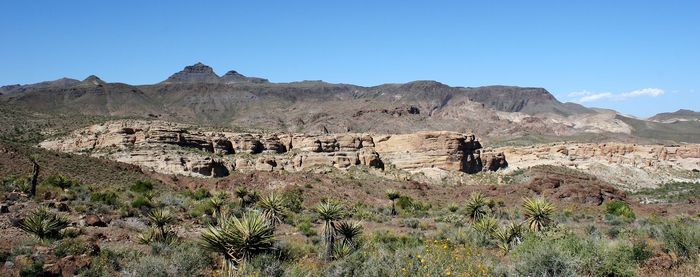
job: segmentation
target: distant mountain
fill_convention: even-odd
[[[679,122],[684,121],[700,121],[700,112],[685,109],[681,109],[675,112],[665,113],[660,113],[653,116],[648,119],[650,121],[669,123]]]
[[[634,138],[659,132],[639,132],[647,126],[644,121],[629,120],[613,111],[590,109],[577,104],[562,103],[545,89],[509,86],[453,87],[434,81],[416,81],[403,84],[387,84],[370,87],[312,81],[285,83],[272,83],[265,79],[245,76],[232,70],[220,77],[207,65],[199,63],[186,67],[158,84],[136,86],[120,83],[108,83],[95,76],[91,76],[82,81],[67,78],[29,85],[13,85],[0,88],[0,104],[42,113],[80,114],[128,117],[153,118],[206,125],[285,132],[316,132],[323,130],[334,132],[408,133],[417,131],[442,130],[479,133],[481,137],[508,138],[534,135],[537,140],[554,136],[577,136],[581,134],[612,134]],[[653,129],[683,134],[686,130],[666,129],[655,125]]]

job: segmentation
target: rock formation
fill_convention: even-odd
[[[473,173],[483,170],[498,170],[508,166],[502,153],[490,154],[486,162],[482,163],[480,153],[481,145],[473,137],[453,132],[422,132],[411,134],[389,135],[377,135],[350,133],[332,134],[261,134],[198,130],[192,126],[158,121],[122,120],[95,125],[76,131],[64,138],[42,142],[40,147],[71,153],[85,153],[137,165],[163,173],[194,176],[217,177],[227,176],[233,171],[298,171],[320,166],[327,166],[343,169],[359,165],[383,170],[387,163],[400,170],[415,172],[428,168],[446,171],[457,171]]]

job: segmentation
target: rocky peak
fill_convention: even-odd
[[[100,86],[106,84],[106,82],[105,82],[95,75],[91,75],[89,76],[81,82],[81,84],[86,85],[91,85]]]
[[[200,62],[193,65],[186,66],[183,70],[172,75],[162,83],[215,83],[219,81],[219,76],[215,74],[212,68]]]
[[[249,82],[256,83],[267,83],[268,81],[269,80],[261,78],[253,77],[248,77],[242,74],[241,74],[234,70],[231,70],[221,77],[221,81],[225,83]]]

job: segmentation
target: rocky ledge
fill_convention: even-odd
[[[229,175],[233,171],[300,171],[318,167],[334,167],[340,169],[347,169],[353,166],[365,166],[381,170],[387,166],[412,173],[421,172],[457,172],[472,173],[489,170],[494,171],[508,166],[503,153],[482,152],[480,143],[473,137],[453,132],[421,132],[412,134],[384,135],[350,133],[317,135],[277,133],[265,134],[201,130],[194,126],[161,121],[119,120],[91,126],[73,132],[66,137],[42,142],[39,147],[70,153],[82,153],[136,165],[162,173],[204,177],[221,177]]]

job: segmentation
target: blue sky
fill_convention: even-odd
[[[508,85],[545,87],[562,101],[575,101],[588,106],[614,108],[623,113],[645,117],[660,112],[685,108],[700,111],[700,1],[246,1],[251,3],[228,1],[12,1],[0,2],[0,84],[32,83],[66,76],[81,79],[93,73],[105,80],[139,84],[159,82],[186,65],[200,61],[213,67],[221,75],[232,68],[246,75],[264,77],[276,82],[319,79],[330,82],[372,85],[431,79],[455,86]]]

